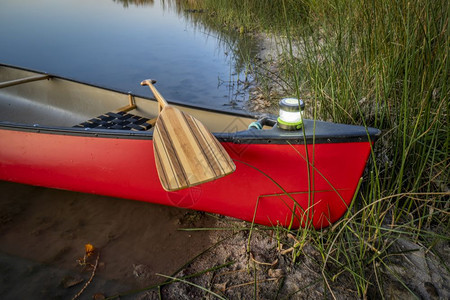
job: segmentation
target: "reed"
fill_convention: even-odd
[[[308,14],[307,7],[303,1],[291,0],[280,1],[262,0],[257,1],[251,0],[244,0],[240,1],[236,0],[229,1],[225,0],[194,0],[187,3],[191,8],[200,9],[205,9],[215,19],[215,23],[230,28],[239,29],[239,31],[260,30],[264,30],[268,29],[275,30],[281,30],[284,26],[283,22],[276,22],[277,17],[282,21],[283,9],[282,1],[287,8],[289,17],[296,22],[302,22],[302,18]]]
[[[450,133],[449,129],[448,51],[450,47],[448,35],[448,3],[444,0],[331,0],[274,1],[264,0],[196,0],[194,4],[208,10],[208,15],[229,29],[253,30],[270,32],[279,37],[279,46],[285,51],[278,59],[278,77],[287,87],[287,93],[303,99],[310,108],[310,118],[376,127],[384,132],[375,145],[361,186],[351,207],[345,217],[325,232],[307,228],[297,231],[276,228],[277,236],[281,239],[288,234],[294,234],[301,243],[312,242],[323,258],[321,267],[325,285],[341,276],[350,276],[360,296],[383,294],[383,272],[388,272],[389,249],[399,237],[422,244],[431,251],[436,244],[449,241],[449,156]],[[264,83],[273,80],[273,76],[261,69],[258,63],[249,59],[256,77],[261,76]],[[302,247],[296,247],[293,257],[302,255]]]
[[[315,245],[325,256],[323,271],[329,263],[341,268],[351,275],[361,296],[366,296],[370,288],[377,287],[374,292],[381,292],[378,266],[383,265],[392,239],[400,236],[430,245],[437,240],[449,240],[448,234],[441,238],[439,233],[448,231],[449,206],[447,201],[449,176],[448,146],[449,142],[448,123],[448,13],[446,1],[334,1],[317,1],[322,5],[311,5],[307,29],[286,27],[289,43],[296,43],[303,52],[296,56],[291,53],[287,72],[290,76],[294,93],[313,104],[315,117],[340,122],[373,126],[383,130],[383,135],[376,145],[354,210],[350,210],[347,216],[334,226],[325,240],[319,239]],[[333,280],[333,276],[324,273],[325,280]],[[431,238],[428,234],[431,227],[434,233]]]

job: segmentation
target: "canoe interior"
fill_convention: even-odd
[[[101,88],[56,77],[7,87],[0,88],[0,121],[14,123],[33,125],[37,124],[48,127],[72,127],[85,121],[128,105],[129,101],[129,94]],[[240,116],[174,105],[198,119],[212,132],[233,132],[247,129],[248,125],[256,119]],[[157,116],[158,104],[154,100],[133,96],[137,107],[128,113],[151,119]],[[0,82],[4,82],[37,75],[40,73],[0,65]]]

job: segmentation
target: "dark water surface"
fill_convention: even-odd
[[[244,93],[236,96],[231,84],[243,75],[235,70],[235,63],[227,50],[223,49],[223,42],[212,33],[192,23],[185,10],[176,6],[175,1],[135,1],[143,4],[129,4],[130,1],[97,0],[0,0],[0,34],[1,38],[0,63],[4,63],[46,72],[98,85],[146,96],[150,96],[150,92],[138,85],[142,80],[148,78],[157,79],[159,91],[167,98],[193,104],[221,109],[231,109],[229,103],[234,102],[240,103],[247,97]]]

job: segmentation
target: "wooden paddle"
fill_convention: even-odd
[[[167,191],[174,191],[190,187],[220,178],[233,172],[236,168],[234,163],[220,143],[208,130],[200,121],[170,105],[166,101],[153,85],[156,81],[149,79],[141,82],[141,85],[148,85],[156,98],[160,106],[160,110],[158,118],[155,125],[153,136],[153,144],[156,166],[159,178],[163,187]]]

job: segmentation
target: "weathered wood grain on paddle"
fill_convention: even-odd
[[[173,191],[193,186],[219,178],[231,173],[235,170],[235,165],[221,145],[215,139],[209,131],[196,119],[170,106],[166,106],[163,110],[156,124],[153,138],[156,164],[159,176],[164,189],[168,191]]]
[[[217,140],[201,122],[189,115],[169,105],[163,97],[153,85],[156,81],[149,79],[141,82],[141,85],[148,85],[162,109],[156,122],[153,137],[154,154],[159,178],[163,187],[167,191],[174,191],[186,188],[217,179],[233,172],[236,168],[234,163],[220,143]]]

